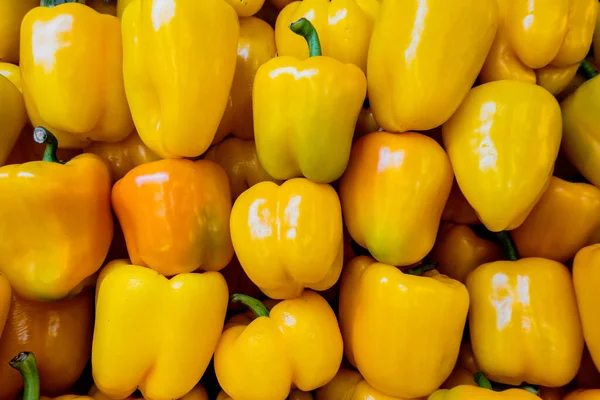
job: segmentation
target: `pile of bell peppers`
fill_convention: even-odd
[[[600,76],[600,6],[593,0],[0,0],[0,400],[136,400],[412,400],[600,400]]]

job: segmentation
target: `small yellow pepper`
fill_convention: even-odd
[[[19,66],[11,63],[5,62],[0,62],[0,75],[4,76],[14,84],[20,92],[22,91],[21,84],[21,79],[20,70]]]
[[[246,295],[236,294],[232,295],[232,301],[239,301],[248,306],[255,315],[256,319],[248,313],[234,316],[226,325],[214,355],[215,372],[219,382],[224,391],[237,400],[286,400],[292,385],[303,391],[310,391],[325,385],[334,377],[340,366],[343,354],[343,343],[337,319],[332,309],[324,299],[314,292],[306,290],[299,297],[279,302],[269,311],[263,303]]]
[[[16,143],[22,130],[27,122],[27,116],[23,97],[17,86],[6,77],[0,75],[0,104],[3,104],[0,108],[0,119],[1,123],[0,130],[0,166],[5,164],[8,157]]]
[[[315,400],[330,400],[334,399],[339,400],[404,400],[404,398],[388,396],[375,389],[366,381],[362,377],[359,372],[341,368],[334,378],[326,385],[317,390]]]
[[[485,388],[468,385],[461,385],[449,390],[445,389],[438,390],[427,398],[430,400],[505,400],[539,400],[539,397],[528,391],[516,388],[498,392]]]
[[[236,12],[239,17],[250,17],[258,12],[262,7],[265,1],[266,0],[225,0]]]
[[[40,0],[2,0],[0,3],[0,14],[3,18],[0,18],[0,61],[4,61],[12,63],[19,63],[20,30],[22,21],[28,11],[40,5]]]

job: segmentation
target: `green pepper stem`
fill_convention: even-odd
[[[531,385],[527,384],[524,384],[520,386],[520,388],[529,392],[539,397],[540,396],[540,392],[539,389]]]
[[[485,376],[482,372],[478,372],[474,374],[474,379],[478,386],[485,389],[493,390],[492,384],[491,383]]]
[[[269,317],[270,314],[268,309],[263,302],[259,300],[244,294],[233,294],[231,297],[231,302],[239,302],[245,305],[258,317]]]
[[[426,272],[434,269],[438,267],[438,262],[430,262],[428,263],[424,263],[418,266],[412,268],[406,271],[404,271],[404,274],[419,276],[423,275]]]
[[[581,63],[579,69],[584,76],[587,80],[591,79],[597,76],[599,74],[598,73],[595,69],[588,61],[584,59]]]
[[[509,231],[503,231],[499,232],[496,232],[496,234],[501,243],[506,259],[512,261],[518,261],[519,257],[515,244]]]
[[[309,48],[309,57],[321,56],[322,54],[321,46],[319,38],[316,30],[314,26],[310,21],[303,17],[296,21],[290,24],[289,27],[293,32],[301,36],[303,36],[307,43]]]
[[[49,7],[49,8],[66,3],[75,3],[86,4],[86,0],[41,0],[39,4],[43,7]]]
[[[43,161],[50,162],[61,163],[57,156],[58,142],[55,136],[44,127],[37,127],[34,129],[33,136],[36,143],[42,144],[46,144],[46,148],[43,157]]]
[[[40,382],[35,355],[30,352],[21,352],[10,361],[9,365],[13,368],[19,371],[23,379],[24,389],[22,400],[40,400]]]

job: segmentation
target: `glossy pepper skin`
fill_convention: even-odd
[[[575,256],[578,251],[589,243],[590,238],[600,226],[600,189],[585,183],[572,183],[556,177],[552,177],[548,188],[527,218],[519,227],[511,232],[519,253],[521,257],[539,257],[546,258],[561,262],[565,262]]]
[[[196,157],[204,153],[212,142],[226,107],[234,75],[238,42],[239,26],[237,15],[231,6],[222,0],[176,0],[169,2],[157,0],[135,0],[125,8],[122,16],[123,36],[123,71],[127,98],[138,133],[145,144],[162,158]]]
[[[449,390],[445,389],[441,389],[436,391],[428,397],[428,400],[501,400],[539,400],[539,397],[528,391],[516,388],[498,392],[489,389],[468,385],[461,385]]]
[[[146,399],[157,400],[180,398],[190,391],[202,376],[212,356],[222,330],[227,306],[227,285],[222,275],[217,272],[179,274],[170,280],[148,268],[129,264],[127,260],[116,260],[104,267],[98,279],[96,291],[96,316],[92,349],[92,371],[95,383],[100,391],[113,398],[126,398],[138,387]]]
[[[357,119],[366,94],[366,79],[362,71],[354,65],[342,63],[332,58],[321,55],[318,35],[308,20],[303,18],[292,25],[293,29],[306,37],[311,51],[311,57],[303,61],[289,56],[276,57],[261,66],[256,74],[253,90],[254,125],[256,145],[259,160],[269,175],[282,180],[303,176],[315,182],[328,183],[337,180],[346,169]]]
[[[253,282],[268,296],[275,299],[289,299],[299,296],[305,288],[322,291],[332,287],[338,279],[342,268],[343,258],[343,228],[341,208],[337,194],[331,186],[312,182],[302,177],[286,181],[280,186],[270,182],[261,182],[250,188],[239,196],[232,209],[230,223],[231,237],[236,254],[242,267]]]
[[[198,161],[165,159],[141,165],[133,169],[122,179],[115,184],[112,191],[112,205],[122,227],[130,257],[134,264],[147,266],[166,276],[198,270],[217,271],[225,267],[231,259],[233,252],[229,231],[229,219],[231,208],[231,200],[227,175],[219,165],[211,161],[203,160]]]
[[[0,15],[2,15],[0,22],[0,61],[4,61],[12,63],[19,63],[20,30],[22,20],[26,13],[40,4],[40,0],[21,0],[17,1],[11,0],[2,0],[0,3]]]
[[[417,133],[405,133],[401,135],[384,132],[377,132],[360,137],[353,146],[352,153],[348,167],[340,182],[340,195],[346,226],[353,239],[360,245],[366,248],[378,261],[401,266],[409,265],[420,261],[433,247],[442,212],[452,185],[453,178],[451,166],[448,157],[441,147],[431,138]],[[428,171],[436,171],[435,175]]]
[[[269,181],[280,184],[281,182],[270,176],[264,169],[259,161],[254,140],[242,140],[235,137],[231,137],[222,142],[211,147],[204,157],[204,159],[212,161],[224,168],[228,176],[231,189],[231,195],[233,200],[237,199],[244,191],[260,182]]]
[[[598,2],[594,0],[503,0],[498,2],[500,14],[500,22],[496,36],[480,75],[483,82],[502,80],[515,80],[543,84],[543,75],[547,73],[543,67],[563,69],[571,69],[583,59],[590,49],[598,8]]]
[[[516,261],[499,261],[481,265],[468,276],[466,285],[471,299],[469,322],[472,348],[479,367],[491,381],[520,386],[523,382],[552,387],[563,386],[572,380],[576,374],[580,363],[583,349],[583,337],[571,275],[565,266],[555,261],[541,258],[526,258]]]
[[[259,67],[270,59],[274,58],[277,52],[275,45],[275,36],[273,28],[263,20],[253,17],[239,19],[239,34],[235,72],[227,106],[213,142],[218,143],[230,133],[237,137],[248,140],[254,138],[254,133],[252,99],[252,90],[256,73]],[[240,0],[231,0],[239,4]]]
[[[225,0],[236,12],[239,17],[250,17],[258,12],[262,7],[265,1],[266,0]]]
[[[533,84],[515,81],[499,81],[485,84],[472,89],[454,115],[443,127],[443,141],[451,161],[457,183],[465,197],[477,213],[482,223],[493,232],[516,229],[522,223],[543,194],[549,184],[561,140],[561,117],[560,108],[554,97],[544,89]]]
[[[4,165],[27,121],[27,115],[22,94],[17,87],[6,77],[0,75],[0,104],[3,104],[0,108],[0,119],[2,123],[0,127],[0,165]]]
[[[0,340],[0,400],[14,400],[24,387],[18,372],[9,366],[9,362],[14,356],[23,351],[30,351],[36,354],[41,384],[41,395],[57,396],[66,392],[78,379],[89,359],[92,340],[94,303],[94,292],[87,290],[71,298],[49,302],[42,302],[26,300],[13,293],[13,296],[7,321]]]
[[[357,65],[366,75],[368,49],[374,22],[379,10],[379,0],[306,0],[304,1],[293,1],[282,9],[277,19],[275,31],[278,54],[282,56],[290,56],[300,59],[305,59],[309,57],[309,52],[303,39],[292,32],[288,27],[291,23],[303,17],[309,20],[315,27],[321,40],[323,55],[337,60],[343,63]]]
[[[443,124],[455,111],[475,81],[494,38],[498,21],[496,0],[470,1],[462,0],[453,2],[435,0],[425,3],[415,0],[405,1],[383,0],[379,17],[375,22],[368,57],[368,87],[369,97],[376,119],[386,131],[403,132],[414,130],[428,130]]]
[[[225,392],[237,400],[286,400],[292,385],[303,391],[311,391],[326,384],[334,377],[341,364],[343,348],[342,338],[336,317],[332,309],[323,298],[314,292],[306,290],[296,298],[282,301],[275,305],[270,311],[263,305],[255,320],[250,313],[238,315],[229,320],[225,327],[214,356],[216,373],[219,383]],[[243,304],[250,304],[244,299]]]
[[[117,14],[118,18],[122,18],[122,16],[126,7],[134,1],[135,0],[117,0]]]
[[[113,237],[113,221],[110,204],[110,173],[103,161],[97,156],[88,154],[80,155],[63,165],[55,158],[56,141],[52,135],[42,128],[35,131],[36,141],[48,143],[44,161],[36,161],[23,164],[9,165],[0,168],[0,219],[5,222],[0,225],[0,251],[7,255],[0,262],[0,270],[9,280],[14,291],[23,297],[35,300],[55,300],[80,291],[82,282],[95,273],[102,265]]]
[[[350,400],[405,400],[399,397],[394,397],[388,396],[375,389],[366,381],[362,377],[359,372],[341,368],[334,378],[326,385],[317,390],[315,400],[327,400],[331,399]]]
[[[51,130],[57,137],[61,147],[70,148],[85,147],[91,140],[112,142],[122,140],[133,131],[133,123],[125,95],[123,82],[121,32],[119,20],[113,16],[101,14],[89,7],[78,3],[66,3],[51,8],[38,6],[26,14],[22,24],[20,60],[22,87],[28,114],[34,126],[43,126]],[[90,63],[94,64],[95,68],[89,68]]]
[[[84,152],[95,154],[102,158],[110,167],[112,175],[113,181],[121,180],[129,171],[137,166],[161,159],[154,153],[143,143],[138,134],[134,131],[128,137],[121,141],[112,143],[104,142],[95,142],[86,148]]]
[[[16,86],[19,91],[22,91],[21,85],[21,81],[20,70],[19,66],[11,63],[5,62],[0,62],[0,75],[4,76]]]
[[[358,256],[346,265],[341,280],[339,317],[344,341],[346,358],[355,366],[370,385],[388,396],[411,398],[426,396],[433,392],[448,378],[457,360],[464,326],[469,306],[469,296],[463,284],[433,271],[426,272],[424,276],[409,275],[390,265],[379,263],[367,256]]]

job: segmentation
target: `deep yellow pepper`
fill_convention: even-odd
[[[22,164],[0,167],[0,216],[0,251],[5,255],[0,262],[0,270],[9,280],[14,291],[23,297],[36,300],[53,300],[62,298],[81,289],[80,284],[100,268],[107,254],[113,235],[113,221],[110,204],[110,171],[99,157],[89,154],[80,155],[62,166],[56,157],[56,139],[43,128],[37,128],[34,134],[36,141],[47,144],[44,160]]]
[[[27,115],[22,94],[17,87],[9,79],[4,76],[0,76],[0,104],[3,104],[0,108],[0,121],[2,121],[0,127],[0,166],[4,165],[27,121]]]
[[[0,3],[0,14],[3,18],[0,18],[0,61],[4,61],[12,63],[19,63],[19,58],[20,30],[22,20],[26,13],[35,7],[40,5],[40,0],[2,0]]]
[[[204,153],[212,142],[226,107],[235,71],[239,29],[238,17],[232,7],[223,0],[175,0],[166,2],[158,0],[135,0],[125,8],[122,16],[123,38],[123,69],[127,99],[139,134],[144,143],[159,156],[165,158],[195,157]]]
[[[282,9],[277,19],[275,30],[278,55],[283,56],[290,56],[300,59],[305,59],[309,57],[309,52],[303,40],[289,29],[290,24],[303,17],[309,20],[317,30],[322,46],[323,55],[338,60],[343,63],[357,65],[366,75],[367,58],[373,25],[379,11],[379,0],[306,0],[302,1],[293,1]]]
[[[231,237],[236,254],[243,268],[252,281],[268,296],[275,299],[284,299],[298,297],[305,287],[320,291],[330,288],[338,279],[343,265],[343,228],[341,208],[337,194],[331,186],[312,182],[302,177],[286,181],[280,186],[270,182],[262,182],[253,186],[239,196],[232,209],[230,221]]]
[[[5,62],[0,62],[0,75],[4,76],[16,86],[19,91],[22,91],[21,84],[21,79],[20,70],[19,66],[11,63]]]
[[[468,385],[461,385],[449,390],[447,389],[440,389],[427,398],[430,400],[504,400],[539,400],[539,397],[526,390],[516,388],[498,392],[485,388]]]
[[[464,285],[435,271],[427,271],[424,276],[413,276],[390,265],[379,263],[367,256],[358,256],[345,266],[341,281],[339,314],[346,356],[371,386],[389,396],[412,398],[430,395],[447,379],[455,365],[458,355],[469,304],[469,296]]]
[[[515,81],[500,81],[484,84],[471,90],[457,111],[443,127],[443,141],[451,161],[457,182],[465,197],[477,213],[482,223],[493,232],[515,229],[522,223],[543,194],[549,184],[561,140],[561,117],[560,108],[554,97],[546,90],[533,84]]]
[[[552,177],[548,188],[527,218],[519,227],[511,232],[519,253],[521,257],[541,257],[564,262],[574,257],[577,252],[589,242],[590,238],[600,226],[600,189],[585,183],[572,183],[556,177]]]
[[[113,398],[125,398],[139,388],[145,399],[156,400],[181,398],[193,388],[202,376],[214,352],[223,326],[228,300],[227,284],[221,274],[214,272],[180,274],[169,280],[152,269],[129,264],[127,260],[118,260],[110,263],[102,270],[98,279],[96,295],[96,316],[92,349],[92,371],[95,383],[100,391]]]
[[[275,36],[273,28],[263,20],[252,17],[240,19],[239,24],[240,28],[238,43],[236,67],[228,103],[213,142],[218,143],[230,133],[242,139],[254,139],[254,133],[252,99],[252,90],[255,76],[258,69],[262,64],[275,57],[277,51],[275,47]],[[240,0],[232,0],[239,4]]]
[[[306,392],[295,389],[293,390],[292,390],[287,398],[287,400],[313,400],[313,397],[310,392]],[[218,395],[216,400],[234,400],[229,396],[223,391],[221,391]]]
[[[340,366],[343,354],[343,343],[337,319],[332,309],[324,299],[314,292],[308,290],[301,293],[299,297],[279,302],[269,311],[263,303],[246,295],[234,294],[232,300],[241,302],[250,307],[256,318],[249,313],[240,314],[229,320],[225,327],[214,355],[215,372],[219,382],[224,391],[236,400],[283,400],[287,398],[292,386],[304,391],[311,391],[326,384],[334,377]]]
[[[359,372],[341,368],[334,378],[326,385],[317,390],[315,400],[329,400],[333,399],[340,400],[404,400],[404,398],[388,396],[375,389],[366,381],[362,377]]]
[[[469,323],[472,348],[479,367],[493,381],[513,385],[519,385],[524,382],[551,387],[563,386],[575,378],[580,362],[583,349],[583,337],[573,284],[569,270],[563,265],[555,261],[541,258],[526,258],[516,261],[500,261],[484,264],[469,274],[466,282],[471,301]]]
[[[67,3],[52,7],[36,7],[25,16],[22,24],[20,62],[23,93],[28,113],[34,126],[43,126],[51,130],[59,140],[59,145],[66,148],[83,147],[89,144],[91,140],[104,141],[120,141],[129,135],[134,128],[123,85],[121,31],[119,20],[113,16],[101,14],[89,7],[76,3]],[[58,0],[43,0],[42,4],[53,5]]]
[[[257,72],[253,89],[254,124],[257,152],[261,163],[269,175],[282,180],[303,176],[315,182],[327,183],[338,179],[347,167],[355,126],[366,95],[366,79],[362,71],[353,64],[344,64],[330,57],[321,56],[321,48],[317,32],[307,19],[301,18],[288,28],[305,37],[310,49],[310,58],[302,60],[287,56],[276,57],[262,65]]]
[[[451,188],[453,179],[451,166],[447,155],[433,139],[418,133],[407,133],[400,135],[384,132],[377,132],[360,137],[355,143],[348,167],[340,182],[340,193],[346,226],[353,239],[360,245],[366,248],[378,261],[401,266],[409,265],[419,261],[431,250],[434,244],[442,212]],[[436,171],[435,175],[429,171]]]
[[[442,215],[442,220],[452,222],[458,224],[462,224],[475,225],[480,223],[476,212],[463,195],[458,185],[455,180],[453,185]]]
[[[250,187],[260,182],[267,181],[271,181],[280,184],[281,181],[276,180],[267,173],[261,165],[256,152],[256,148],[254,140],[242,140],[235,137],[231,137],[222,142],[215,145],[205,154],[204,159],[213,161],[222,166],[228,174],[231,191],[231,195],[233,200]]]
[[[202,384],[198,383],[192,390],[178,400],[209,400],[206,390]],[[94,384],[87,395],[94,400],[115,400],[97,389],[97,387]],[[123,400],[134,400],[143,399],[143,397],[137,396],[132,395]]]
[[[469,1],[465,0],[450,2],[443,0],[409,1],[383,0],[379,17],[375,22],[368,57],[368,87],[369,97],[376,119],[386,131],[403,132],[414,130],[428,130],[443,124],[455,111],[475,81],[494,38],[498,21],[496,0]]]

